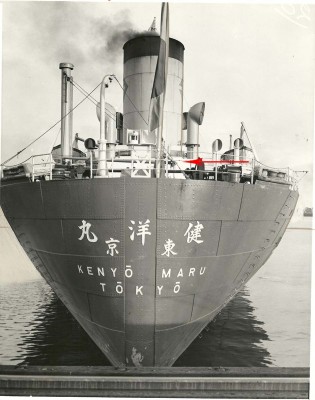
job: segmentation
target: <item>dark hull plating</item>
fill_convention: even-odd
[[[257,181],[255,185],[219,182],[186,180],[113,178],[109,179],[78,180],[7,184],[2,187],[2,206],[6,217],[20,242],[35,266],[86,331],[114,365],[168,366],[172,364],[205,326],[266,261],[283,236],[297,201],[298,193],[283,185]]]

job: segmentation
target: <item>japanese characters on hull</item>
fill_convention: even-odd
[[[104,251],[109,256],[105,257],[81,256],[81,261],[85,261],[76,264],[76,272],[80,278],[90,278],[93,285],[104,277],[109,283],[99,282],[98,290],[111,295],[124,293],[124,280],[132,278],[140,271],[139,265],[132,265],[134,262],[130,257],[130,264],[124,265],[124,271],[116,266],[121,262],[118,262],[120,252],[124,251],[119,247],[120,240],[110,237],[110,240],[103,240]],[[206,265],[192,267],[182,263],[180,259],[185,258],[174,251],[175,243],[172,239],[165,239],[164,248],[164,252],[158,255],[160,260],[157,272],[158,282],[163,282],[163,279],[176,278],[180,281],[175,283],[174,288],[167,288],[166,296],[181,293],[181,278],[185,279],[187,282],[191,279],[189,286],[194,289],[198,288],[199,281],[199,277],[204,275],[207,269]],[[132,223],[133,219],[129,221],[131,230],[129,237],[130,242],[127,249],[132,246],[138,248],[138,242],[145,248],[148,241],[147,237],[152,236],[150,219],[145,219],[144,222],[139,220],[136,226]],[[186,232],[182,236],[186,244],[194,243],[192,247],[204,243],[201,233],[198,229],[203,229],[203,225],[197,220],[195,225],[189,222],[187,232],[194,226],[193,230],[187,236],[185,240]],[[77,227],[82,230],[78,240],[86,241],[95,244],[99,239],[92,230],[96,231],[93,224],[82,219],[82,225]],[[137,296],[143,296],[145,289],[144,285],[137,284],[134,288],[134,294]],[[160,296],[164,294],[164,285],[156,285],[156,295]],[[171,255],[178,260],[175,263],[168,260]],[[173,240],[181,238],[177,232]],[[91,286],[89,290],[98,291]],[[79,285],[80,280],[76,279]],[[86,288],[91,285],[85,285]]]

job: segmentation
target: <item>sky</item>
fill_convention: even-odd
[[[269,166],[291,168],[311,171],[300,183],[300,207],[311,205],[313,157],[314,103],[314,37],[315,5],[175,3],[170,2],[170,36],[181,41],[185,47],[184,84],[184,111],[188,111],[191,106],[200,101],[206,101],[204,124],[200,127],[201,149],[210,152],[212,141],[219,137],[223,142],[223,150],[228,150],[230,133],[235,138],[239,136],[240,122],[244,121],[247,131],[261,161]],[[3,4],[2,130],[1,141],[2,162],[14,154],[40,135],[60,118],[60,62],[72,62],[75,67],[73,73],[74,80],[89,92],[97,86],[105,74],[114,72],[121,83],[123,72],[123,45],[133,34],[147,30],[156,16],[159,28],[160,12],[160,3],[76,2],[27,2],[8,2]],[[99,137],[99,127],[94,105],[86,100],[74,113],[74,131],[85,137]],[[32,154],[49,152],[54,144],[60,144],[59,124],[28,150],[10,163],[21,162]],[[112,83],[106,93],[109,102],[119,111],[123,111],[123,101],[122,90],[116,83]],[[74,105],[82,99],[82,95],[74,90]],[[93,97],[99,98],[98,90]]]

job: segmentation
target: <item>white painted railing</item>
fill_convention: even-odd
[[[233,153],[229,154],[200,152],[198,157],[202,158],[202,162],[198,167],[193,159],[191,163],[186,159],[171,156],[165,150],[163,159],[161,159],[166,178],[171,179],[185,179],[191,177],[199,173],[204,173],[204,178],[217,181],[220,174],[220,180],[224,179],[224,175],[228,175],[233,172],[238,173],[250,183],[253,184],[255,176],[262,180],[281,183],[286,182],[293,188],[296,188],[297,180],[297,173],[289,168],[274,168],[267,166],[253,158],[245,159],[242,155],[236,159]],[[133,178],[147,178],[156,176],[156,166],[155,149],[150,147],[143,150],[135,147],[126,149],[121,149],[115,152],[115,158],[107,159],[106,168],[106,177],[111,178],[123,175],[127,175]],[[30,175],[33,182],[39,177],[44,175],[46,179],[52,180],[55,163],[51,153],[47,153],[31,156],[27,161],[31,160],[30,163],[23,162],[24,167]],[[72,163],[69,167],[79,165],[79,161],[84,162],[84,166],[89,170],[89,178],[91,179],[95,177],[100,173],[97,164],[98,157],[93,157],[93,151],[86,157],[71,156],[57,157],[62,162],[63,158],[68,160]],[[67,168],[67,163],[62,165]],[[49,158],[43,161],[43,157]]]

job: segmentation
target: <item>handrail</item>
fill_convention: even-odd
[[[205,163],[205,168],[200,169],[200,166],[192,168],[195,164],[192,159],[192,163],[187,163],[188,159],[174,159],[167,151],[161,160],[164,164],[166,178],[172,178],[181,173],[186,177],[194,173],[194,171],[207,174],[208,180],[212,175],[217,182],[218,175],[222,176],[231,172],[231,167],[240,167],[241,174],[252,184],[254,183],[254,177],[257,176],[262,180],[277,182],[286,181],[295,188],[297,184],[297,179],[296,172],[289,168],[277,168],[269,167],[253,158],[247,159],[248,163],[244,164],[238,163],[233,153],[228,155],[227,159],[222,159],[219,153],[200,152],[199,155]],[[138,149],[133,148],[125,149],[120,149],[115,152],[115,158],[112,156],[111,160],[106,161],[110,171],[109,177],[117,176],[116,174],[125,169],[120,166],[115,169],[115,163],[128,163],[129,167],[124,170],[129,170],[132,177],[140,177],[137,171],[148,171],[140,176],[148,177],[152,175],[152,171],[156,170],[155,148],[151,147],[148,149]],[[41,175],[48,176],[52,181],[54,163],[52,153],[44,153],[29,157],[26,161],[31,160],[31,178],[34,183],[36,177]],[[95,162],[97,162],[97,157],[93,158],[93,153],[91,150],[88,155],[84,157],[74,156],[64,156],[58,155],[59,160],[65,159],[84,162],[88,161],[90,172],[89,176],[92,180],[98,168],[93,168]],[[49,156],[49,160],[45,161],[38,161],[39,157]],[[218,161],[218,164],[214,163],[207,164],[207,161]],[[38,171],[40,166],[49,169]],[[239,156],[240,161],[244,161],[245,157]],[[27,164],[24,162],[18,165]],[[4,169],[16,167],[12,166]],[[228,163],[235,160],[235,162]]]
[[[133,146],[132,148],[124,149],[119,149],[115,151],[116,156],[124,155],[123,153],[127,151],[134,152],[134,155],[143,153],[152,157],[152,153],[156,152],[156,149],[150,146],[150,149],[137,149]],[[225,152],[219,152],[215,153],[209,152],[199,152],[199,157],[203,158],[207,158],[207,160],[216,160],[215,155],[220,160],[223,155],[230,157],[225,160],[227,161],[235,158],[234,154],[230,154],[226,155]],[[26,163],[26,162],[34,157],[50,156],[52,153],[41,153],[43,154],[38,154],[31,156],[20,163],[8,166],[2,166],[8,168],[13,168],[21,165]],[[88,156],[84,157],[80,156],[66,156],[58,155],[57,158],[63,160],[61,159],[82,160],[87,160],[91,158]],[[259,161],[255,160],[255,163],[270,169],[287,171],[288,169],[293,170],[288,167],[275,167],[269,166]],[[245,157],[240,155],[239,159],[242,160],[246,159]],[[165,156],[167,156],[167,152],[165,150]],[[139,159],[136,157],[134,157],[134,160]],[[173,160],[176,161],[182,161],[180,160]],[[171,155],[169,159],[172,159]],[[165,160],[162,157],[161,160]]]
[[[36,175],[35,167],[38,166],[47,167],[45,166],[49,165],[49,172],[48,170],[49,179],[52,180],[52,173],[53,165],[55,165],[55,161],[54,163],[52,156],[52,153],[45,153],[47,154],[43,154],[35,155],[30,157],[32,160],[32,166],[31,179],[34,183]],[[38,157],[42,157],[45,156],[49,156],[49,161],[45,161],[41,163],[36,163],[35,160]],[[42,170],[40,175],[47,175],[45,174],[41,173],[43,172]]]

